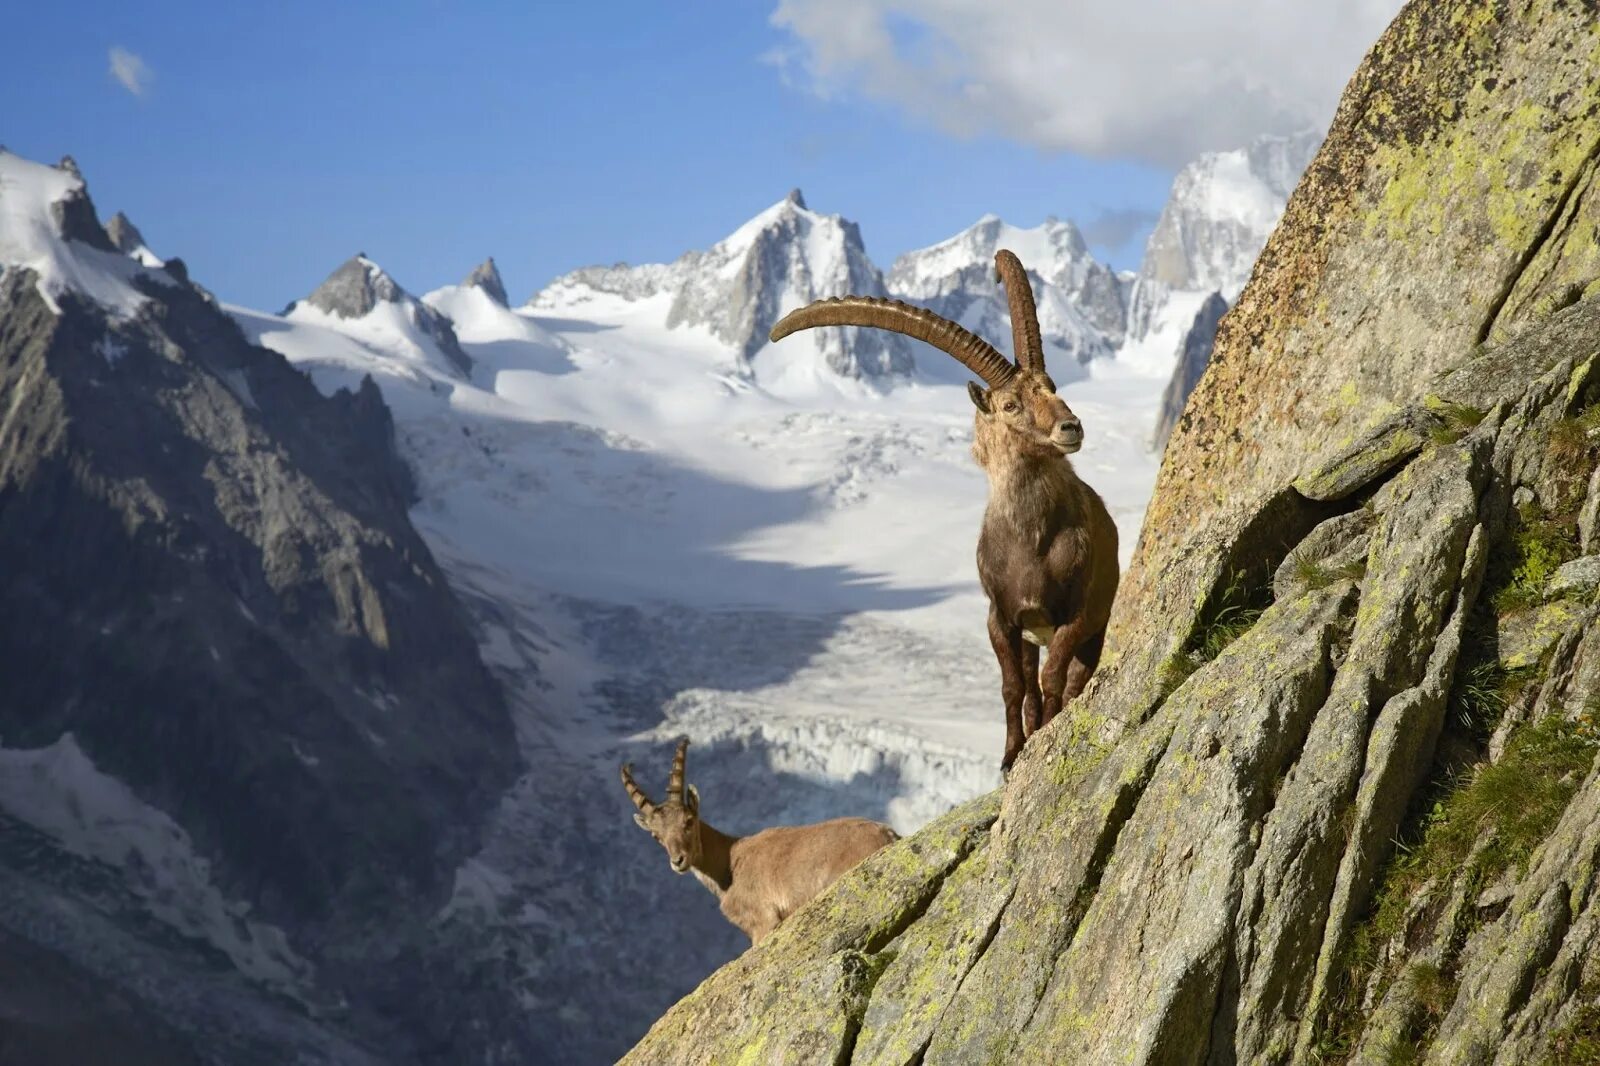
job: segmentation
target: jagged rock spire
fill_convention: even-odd
[[[379,303],[399,301],[408,295],[395,280],[361,252],[340,266],[306,298],[306,303],[327,313],[346,318],[359,318],[371,312]]]
[[[117,249],[127,254],[134,254],[139,248],[148,246],[140,231],[125,214],[119,211],[115,214],[106,227],[107,234]]]
[[[463,282],[463,287],[477,287],[501,306],[510,306],[500,273],[492,255],[473,270]]]

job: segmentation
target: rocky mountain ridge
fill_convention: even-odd
[[[521,771],[504,697],[483,663],[465,614],[410,520],[411,474],[395,453],[391,415],[371,380],[326,398],[278,354],[253,345],[175,258],[156,268],[121,252],[102,227],[76,166],[45,167],[0,151],[0,396],[0,545],[9,561],[0,584],[0,737],[0,954],[31,961],[55,999],[49,1011],[6,1015],[0,1028],[37,1062],[81,1062],[110,1031],[142,1031],[176,1057],[215,1063],[428,1061],[447,1033],[484,1011],[431,924],[495,802]],[[134,1039],[129,1060],[157,1054]]]
[[[1208,154],[1179,173],[1137,274],[1119,273],[1095,259],[1073,222],[1052,218],[1032,229],[1017,228],[990,214],[944,242],[900,256],[885,275],[870,263],[855,222],[810,211],[798,189],[707,251],[691,251],[672,263],[581,268],[557,279],[527,301],[535,312],[586,314],[598,299],[632,304],[670,296],[662,321],[666,328],[702,328],[732,348],[741,373],[768,363],[811,359],[836,374],[882,381],[905,374],[914,366],[909,347],[897,338],[851,330],[823,330],[785,345],[814,343],[821,346],[803,355],[767,349],[766,332],[782,313],[814,299],[851,293],[892,297],[927,306],[989,337],[1009,338],[1009,308],[993,277],[993,253],[1001,246],[1018,251],[1034,282],[1044,338],[1051,351],[1075,365],[1119,357],[1136,347],[1132,360],[1149,372],[1165,376],[1186,344],[1187,331],[1206,296],[1215,289],[1231,300],[1238,293],[1300,170],[1317,144],[1313,134],[1263,138],[1242,150]]]

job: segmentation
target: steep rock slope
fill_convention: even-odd
[[[1600,28],[1587,10],[1555,0],[1518,7],[1413,0],[1371,51],[1236,310],[1224,319],[1213,363],[1167,449],[1161,483],[1113,624],[1117,653],[1070,712],[1031,743],[999,798],[972,806],[876,857],[662,1017],[628,1062],[773,1062],[1484,1063],[1563,1062],[1600,1027],[1600,819],[1600,706],[1592,516],[1600,511],[1600,300],[1590,235],[1600,199],[1590,182],[1600,138],[1600,95],[1588,75],[1600,50]]]
[[[0,152],[0,551],[7,561],[0,583],[0,906],[6,936],[55,960],[65,986],[110,990],[107,1004],[73,1007],[91,1017],[153,1011],[207,1062],[351,1061],[420,1059],[460,1017],[453,978],[429,970],[427,921],[449,895],[455,865],[476,848],[482,822],[519,770],[508,714],[459,605],[409,518],[410,474],[393,453],[390,415],[371,382],[326,399],[278,354],[253,346],[175,259],[155,270],[119,253],[101,228],[76,168],[46,168]]]

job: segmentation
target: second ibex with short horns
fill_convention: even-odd
[[[692,873],[718,899],[723,915],[757,943],[802,906],[862,860],[899,838],[890,826],[860,818],[843,818],[802,826],[768,828],[747,837],[736,837],[717,831],[701,819],[698,790],[684,782],[687,738],[678,742],[663,803],[653,803],[632,778],[631,765],[621,767],[622,783],[638,811],[634,820],[663,846],[675,873]]]
[[[1119,578],[1117,531],[1100,496],[1078,477],[1067,456],[1082,448],[1083,428],[1048,376],[1031,284],[1021,263],[1010,250],[996,253],[997,274],[1008,296],[1016,359],[1014,363],[988,342],[930,310],[887,299],[849,296],[818,301],[787,315],[770,332],[773,342],[802,329],[825,326],[877,327],[922,340],[956,358],[987,385],[967,384],[975,409],[973,454],[988,476],[990,492],[977,550],[977,573],[989,601],[988,632],[1000,666],[1007,730],[1002,769],[1009,769],[1030,734],[1056,717],[1064,703],[1079,694],[1096,667]],[[1041,672],[1040,648],[1048,653]]]

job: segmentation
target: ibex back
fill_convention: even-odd
[[[930,343],[960,361],[989,386],[967,385],[975,410],[973,454],[988,476],[990,491],[977,551],[977,574],[989,600],[988,634],[999,663],[1007,729],[1002,768],[1009,769],[1029,735],[1056,717],[1064,703],[1079,694],[1096,667],[1119,578],[1117,531],[1100,496],[1079,478],[1066,456],[1081,449],[1084,430],[1047,373],[1031,284],[1015,254],[1003,249],[996,254],[997,274],[1008,294],[1016,359],[1014,364],[989,343],[930,310],[891,300],[852,296],[819,301],[785,316],[770,333],[773,341],[805,328],[846,325],[884,328]],[[1040,671],[1040,648],[1048,651]]]

